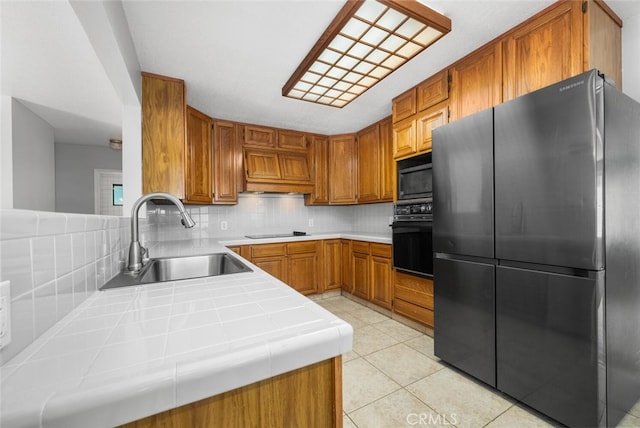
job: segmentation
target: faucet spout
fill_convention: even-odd
[[[139,238],[138,217],[141,206],[148,201],[152,199],[165,199],[171,202],[178,207],[181,217],[181,222],[185,228],[191,228],[195,226],[195,222],[188,213],[180,200],[173,195],[161,192],[157,192],[144,195],[137,200],[132,207],[131,218],[131,241],[129,249],[128,268],[129,271],[137,272],[143,267],[143,263],[142,259],[147,250],[140,245]]]

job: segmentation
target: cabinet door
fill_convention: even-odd
[[[266,257],[257,257],[252,259],[252,263],[259,267],[261,269],[278,279],[288,284],[287,269],[287,263],[286,256],[268,256]]]
[[[213,129],[214,135],[213,139],[214,165],[213,177],[214,185],[214,202],[234,204],[238,202],[237,181],[237,169],[241,167],[237,163],[237,146],[236,125],[232,122],[215,121]]]
[[[483,48],[467,57],[451,68],[452,82],[452,100],[451,104],[452,120],[456,120],[474,113],[499,104],[502,100],[502,44],[498,42]]]
[[[278,156],[280,167],[281,176],[283,180],[310,183],[311,179],[309,170],[308,161],[306,153],[279,153]]]
[[[530,21],[519,29],[510,34],[504,42],[504,56],[506,75],[504,101],[509,100],[565,79],[578,74],[583,71],[583,26],[582,2],[576,1],[558,2],[558,6]]]
[[[366,300],[370,300],[370,246],[369,242],[355,241],[352,244],[352,266],[353,284],[354,290],[353,294]]]
[[[213,194],[212,187],[212,174],[211,119],[207,116],[188,105],[187,112],[186,187],[186,191],[185,202],[194,203],[211,203]]]
[[[392,119],[394,123],[409,117],[416,113],[416,90],[417,89],[413,88],[408,91],[398,96],[392,100]]]
[[[352,134],[333,137],[331,137],[329,144],[329,199],[331,204],[356,204],[357,176],[356,147],[355,136]]]
[[[341,239],[341,245],[342,277],[342,290],[347,292],[353,294],[353,279],[352,274],[353,270],[352,265],[352,257],[351,240]]]
[[[142,72],[142,159],[143,193],[166,192],[174,195],[180,199],[185,199],[185,168],[186,118],[186,103],[185,86],[183,80],[160,76]]]
[[[395,162],[393,158],[393,135],[391,118],[390,117],[380,122],[379,132],[380,138],[380,167],[381,171],[380,190],[379,201],[393,201],[395,178],[394,172]]]
[[[280,149],[287,150],[306,151],[307,147],[307,134],[298,131],[284,130],[278,130],[278,143],[277,147]]]
[[[390,258],[378,256],[372,254],[371,259],[371,279],[370,283],[371,287],[371,301],[380,306],[390,310],[392,307],[392,263]]]
[[[448,75],[447,70],[444,70],[432,76],[417,86],[417,100],[416,111],[421,111],[426,109],[447,99],[449,95],[448,86]]]
[[[416,122],[414,116],[401,122],[394,124],[393,129],[393,155],[395,159],[405,157],[416,153]]]
[[[328,183],[328,159],[329,141],[328,137],[320,136],[314,136],[312,140],[310,150],[312,170],[311,173],[313,177],[314,185],[313,191],[309,194],[305,194],[305,204],[309,205],[320,204],[329,204]]]
[[[431,151],[432,147],[432,130],[439,126],[448,123],[448,105],[446,104],[440,104],[420,114],[416,120],[417,136],[417,151],[422,152]]]
[[[318,284],[316,272],[317,272],[318,256],[316,252],[308,253],[294,254],[288,255],[288,279],[287,283],[294,289],[302,294],[312,294],[317,292]]]
[[[263,179],[267,180],[280,179],[281,175],[277,152],[269,151],[245,150],[245,156],[244,156],[247,178],[256,179]]]
[[[380,192],[381,170],[379,166],[381,164],[380,155],[379,127],[377,123],[358,133],[358,142],[357,140],[358,153],[357,157],[359,166],[358,171],[358,189],[357,194],[359,203],[366,202],[374,202],[379,200]]]
[[[325,240],[323,243],[323,286],[321,291],[326,291],[340,289],[342,285],[342,245],[340,239],[335,239],[331,240]]]
[[[275,129],[271,128],[255,126],[256,125],[245,125],[243,134],[244,136],[244,146],[262,148],[276,148],[276,139],[277,133]]]

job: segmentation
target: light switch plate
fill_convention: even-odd
[[[10,285],[10,281],[3,281],[0,285],[0,350],[11,342],[11,304]]]

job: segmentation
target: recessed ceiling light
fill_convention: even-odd
[[[325,31],[282,89],[283,96],[337,107],[344,106],[446,34],[451,30],[451,20],[415,0],[347,0],[347,2]]]

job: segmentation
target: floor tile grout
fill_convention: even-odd
[[[459,371],[443,362],[433,354],[432,345],[427,342],[434,340],[431,336],[384,314],[367,307],[356,301],[340,296],[336,296],[320,301],[326,309],[337,316],[352,317],[358,322],[354,328],[354,341],[353,358],[343,362],[343,367],[358,360],[369,366],[385,379],[395,385],[391,391],[387,390],[381,395],[362,403],[358,403],[358,407],[343,412],[344,416],[354,426],[361,428],[369,428],[365,426],[359,427],[356,416],[361,419],[363,409],[369,407],[376,411],[374,403],[384,406],[386,401],[393,395],[402,391],[410,396],[438,417],[446,414],[441,414],[429,403],[413,392],[409,388],[426,381],[430,376],[434,380],[441,376],[452,376],[463,384],[468,385],[476,385],[471,388],[478,391],[486,399],[496,401],[505,407],[488,416],[489,420],[477,426],[487,427],[495,422],[499,424],[514,419],[515,415],[510,414],[519,402],[496,390],[492,390],[465,373]],[[375,354],[386,351],[401,344],[441,366],[433,371],[404,385],[393,377],[393,370],[389,371],[379,367],[382,363],[371,361]],[[372,351],[362,354],[356,351],[355,339],[366,327],[373,327],[376,338],[380,337],[390,338],[395,342],[391,344],[370,342],[365,346],[371,346]],[[545,421],[525,407],[519,407],[526,412],[524,417],[531,416],[525,422],[548,426]],[[393,335],[393,328],[398,328],[397,332],[400,336],[403,329],[413,330],[416,334],[409,337],[399,339]],[[426,348],[418,346],[419,339],[427,338]],[[391,320],[399,325],[392,324],[386,328],[381,324]],[[446,425],[454,428],[457,426],[446,420]],[[367,329],[365,333],[370,333],[372,329]],[[413,334],[408,331],[403,334]],[[375,319],[382,316],[384,319]]]

